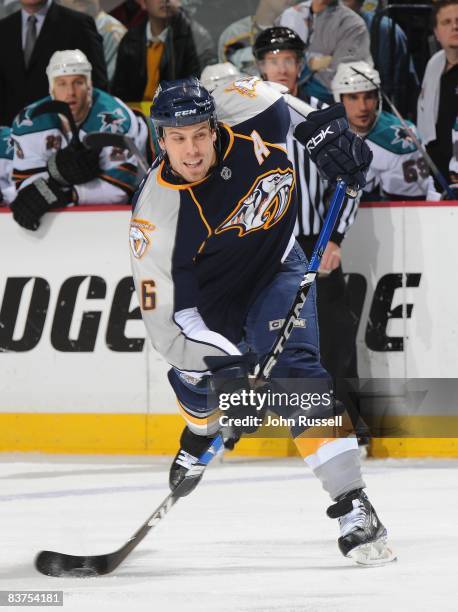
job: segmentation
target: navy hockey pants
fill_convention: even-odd
[[[307,259],[297,241],[273,280],[259,295],[249,311],[244,328],[244,339],[238,348],[243,352],[250,350],[256,353],[260,358],[268,352],[276,338],[286,315],[289,311],[307,267]],[[320,363],[319,352],[319,339],[315,283],[311,288],[297,324],[292,333],[272,373],[273,378],[308,378],[329,380],[329,375]],[[176,394],[180,410],[185,418],[190,429],[200,435],[213,435],[219,428],[219,411],[215,408],[211,409],[207,404],[207,379],[202,379],[198,385],[193,385],[181,377],[177,371],[171,369],[168,374],[169,380]]]

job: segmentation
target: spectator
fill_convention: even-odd
[[[369,34],[362,18],[353,11],[345,6],[338,0],[308,0],[284,11],[280,18],[280,24],[289,27],[299,34],[306,44],[306,52],[307,64],[306,69],[301,76],[301,80],[308,95],[315,96],[326,103],[332,103],[332,96],[330,92],[331,82],[340,63],[361,60],[371,63]]]
[[[353,10],[364,20],[370,34],[371,44],[371,54],[374,60],[375,66],[380,75],[382,87],[386,93],[393,101],[402,114],[415,114],[414,106],[416,106],[419,90],[419,81],[408,46],[407,38],[402,28],[388,16],[376,16],[375,12],[363,10],[364,0],[343,0],[344,5]]]
[[[252,46],[257,35],[261,31],[273,25],[286,7],[293,4],[293,0],[259,0],[258,6],[254,15],[245,17],[231,24],[224,30],[220,36],[218,46],[218,56],[219,62],[231,61],[241,72],[248,74],[256,75],[257,71],[255,61],[252,52]]]
[[[59,0],[59,3],[71,9],[84,13],[90,16],[94,19],[97,29],[103,40],[103,47],[109,83],[111,83],[114,75],[119,44],[127,30],[122,23],[110,15],[100,9],[100,0]]]
[[[144,0],[149,20],[130,29],[120,44],[112,91],[116,95],[126,101],[152,100],[160,80],[170,80],[200,74],[200,66],[189,20],[181,9],[172,6],[162,0]]]
[[[418,127],[428,151],[431,157],[446,180],[451,183],[449,166],[453,153],[451,136],[456,119],[458,104],[458,0],[440,0],[433,4],[432,15],[435,36],[443,48],[433,55],[427,65],[423,80],[421,93],[418,102]],[[435,185],[438,192],[443,191],[437,181]]]
[[[194,19],[189,18],[199,61],[201,68],[217,62],[217,56],[214,41],[209,31]],[[144,0],[127,0],[111,12],[111,15],[117,17],[130,29],[136,25],[147,21],[148,16],[145,8],[145,4]],[[173,10],[182,7],[182,0],[163,0],[163,4]],[[185,14],[189,17],[188,13],[185,10]]]
[[[367,184],[362,199],[379,199],[388,198],[392,200],[424,199],[428,188],[429,167],[397,117],[387,112],[381,111],[380,77],[377,71],[363,61],[344,64],[340,64],[332,83],[332,89],[335,101],[343,103],[351,129],[365,139],[374,155],[367,176]],[[415,131],[416,127],[408,121],[409,126]]]
[[[138,122],[134,114],[123,102],[100,90],[92,88],[91,66],[86,57],[80,50],[68,50],[54,53],[47,68],[50,96],[25,108],[14,120],[12,135],[15,147],[13,176],[19,193],[11,206],[16,221],[27,229],[34,230],[38,228],[41,216],[50,209],[71,204],[126,203],[138,185],[136,159],[122,149],[106,147],[98,151],[83,146],[79,141],[87,132],[104,132],[128,135],[140,149],[144,149],[146,137],[144,124]],[[68,103],[78,134],[73,136],[67,119],[56,113],[34,115],[41,104],[52,99]]]
[[[317,282],[317,301],[320,338],[321,361],[334,379],[357,378],[356,326],[349,305],[349,299],[341,264],[341,245],[356,216],[358,199],[347,199],[338,217],[335,228],[324,252]],[[288,155],[295,168],[298,200],[298,217],[295,229],[296,238],[309,259],[314,248],[326,214],[331,186],[320,177],[316,165],[312,162],[304,148],[293,136],[294,127],[304,118],[290,108],[291,125],[287,138]],[[260,33],[256,39],[253,48],[259,71],[263,79],[281,84],[287,87],[290,93],[317,107],[323,107],[316,99],[310,100],[299,90],[298,79],[303,67],[305,43],[293,30],[283,27],[272,27]]]
[[[14,116],[24,107],[39,98],[45,96],[48,91],[45,71],[51,56],[57,50],[62,50],[72,46],[81,48],[94,66],[94,84],[101,89],[107,89],[107,78],[102,43],[92,18],[54,3],[50,0],[21,0],[22,10],[11,15],[0,21],[0,125],[11,125]]]
[[[110,11],[110,15],[117,19],[119,21],[128,29],[136,26],[145,21],[147,17],[146,12],[143,7],[143,4],[141,0],[125,0],[125,1]]]
[[[11,137],[11,128],[2,126],[0,129],[0,205],[10,203],[15,198],[15,188],[12,177],[13,153],[14,149]]]

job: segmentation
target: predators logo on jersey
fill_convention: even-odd
[[[256,97],[256,88],[258,84],[262,82],[259,77],[253,76],[255,77],[247,77],[239,79],[233,82],[225,91],[234,91],[244,96],[252,98]]]
[[[235,210],[216,230],[217,234],[230,229],[237,229],[240,237],[254,231],[262,229],[267,230],[280,220],[287,210],[290,203],[294,185],[294,175],[291,169],[284,170],[277,168],[259,177],[246,195],[239,201]]]
[[[129,238],[132,253],[136,259],[140,259],[146,252],[150,244],[150,240],[149,233],[153,231],[155,227],[153,224],[146,220],[135,218],[131,220]]]

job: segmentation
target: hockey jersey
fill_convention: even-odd
[[[13,143],[11,137],[11,128],[2,126],[0,128],[0,206],[2,202],[9,203],[14,200],[16,191],[12,178],[13,154]]]
[[[171,365],[183,372],[200,374],[208,370],[203,357],[239,353],[236,344],[243,338],[243,328],[247,313],[259,293],[273,278],[294,241],[293,231],[296,218],[295,179],[284,145],[289,126],[289,112],[281,96],[254,76],[221,85],[213,91],[219,117],[222,148],[219,162],[205,179],[188,185],[174,182],[164,162],[157,163],[150,171],[141,188],[134,209],[130,229],[131,258],[134,278],[145,323],[153,345]]]
[[[42,176],[48,179],[47,164],[50,157],[59,149],[67,146],[71,139],[71,133],[65,129],[62,119],[56,114],[46,114],[32,117],[32,111],[38,106],[51,98],[47,97],[27,107],[15,118],[12,130],[12,138],[14,142],[14,155],[13,176],[18,190]],[[104,147],[99,157],[100,171],[98,177],[84,184],[75,186],[79,203],[90,204],[110,203],[114,204],[127,202],[138,186],[137,171],[137,160],[128,151],[112,147]],[[103,132],[123,134],[132,138],[140,150],[144,150],[147,137],[147,129],[145,123],[138,120],[134,113],[120,100],[98,89],[94,89],[92,105],[88,115],[79,128],[80,141],[87,134],[93,132]]]
[[[427,191],[429,168],[424,158],[397,117],[387,112],[381,112],[370,132],[366,135],[366,142],[373,153],[373,158],[367,174],[367,184],[364,191],[369,194],[378,188],[382,197],[407,198],[424,198]],[[414,130],[419,139],[418,133],[414,124],[408,122],[410,128]]]

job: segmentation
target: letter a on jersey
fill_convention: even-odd
[[[238,203],[236,208],[226,220],[214,232],[219,233],[231,229],[238,229],[240,237],[257,230],[270,228],[282,218],[289,206],[294,185],[294,178],[293,173],[290,169],[282,170],[278,168],[257,178],[250,190]]]

